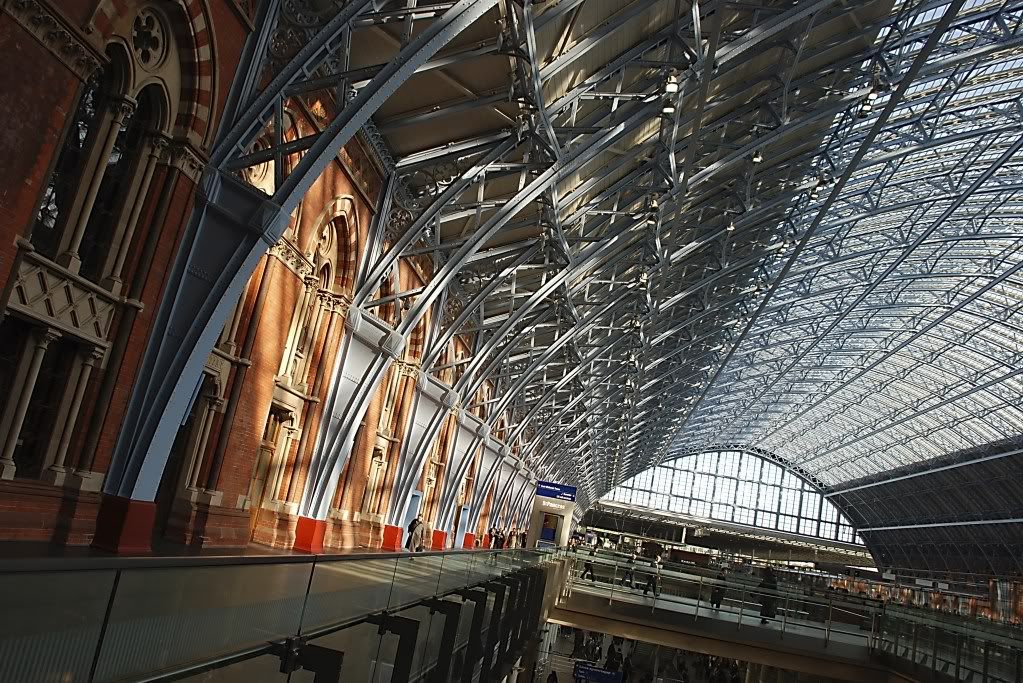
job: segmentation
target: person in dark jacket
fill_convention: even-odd
[[[591,583],[595,581],[594,569],[593,565],[592,560],[587,560],[584,565],[583,573],[580,576],[580,580],[585,578],[588,573]],[[595,548],[591,548],[589,555],[592,558],[595,554]]]
[[[624,588],[627,584],[629,588],[634,588],[634,567],[637,556],[634,550],[626,561],[627,566],[621,580],[621,584]]]
[[[603,668],[608,671],[613,672],[619,671],[621,664],[621,655],[614,643],[612,643],[608,648],[605,662]]]
[[[425,542],[425,525],[421,517],[422,516],[417,516],[414,527],[411,532],[409,542],[409,549],[413,552],[421,552],[424,550]]]
[[[551,671],[548,676],[546,680],[546,683],[558,683],[558,678],[556,672],[552,671]]]
[[[761,624],[764,625],[768,624],[768,619],[776,617],[777,607],[777,598],[774,594],[763,593],[760,595],[761,601]],[[777,580],[772,567],[766,567],[764,571],[763,578],[758,587],[764,589],[771,591],[777,591],[778,587]]]
[[[725,587],[722,582],[714,586],[711,596],[711,604],[715,610],[721,607],[725,592]],[[726,575],[723,569],[721,570],[716,577],[716,581],[723,582],[726,580]]]
[[[418,516],[411,520],[407,528],[407,538],[404,546],[406,550],[416,552],[417,550],[414,539],[416,538],[416,530],[422,523],[421,518]],[[421,540],[423,534],[419,534],[418,538]]]
[[[653,590],[654,595],[658,596],[658,584],[661,568],[661,554],[658,553],[650,564],[651,567],[647,576],[647,581],[642,594],[647,595],[648,591]]]

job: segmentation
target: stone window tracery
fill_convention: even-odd
[[[180,91],[181,73],[175,45],[160,11],[149,5],[138,12],[127,45],[116,41],[109,46],[110,63],[86,82],[67,130],[56,163],[44,187],[30,239],[37,251],[70,271],[118,292],[122,274],[155,165],[162,154]]]

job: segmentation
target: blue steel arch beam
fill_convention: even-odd
[[[265,251],[279,239],[292,212],[315,179],[370,116],[419,66],[495,4],[497,0],[461,0],[408,45],[345,106],[317,139],[269,200],[228,173],[236,154],[255,142],[272,110],[279,121],[286,86],[311,67],[303,60],[322,62],[353,18],[367,7],[369,0],[359,0],[342,10],[274,81],[215,150],[204,177],[200,197],[166,290],[172,294],[161,306],[126,415],[105,486],[106,493],[136,500],[152,501],[174,437],[188,407],[204,363],[234,301]],[[265,36],[257,32],[255,42]]]
[[[649,116],[648,107],[640,106],[615,125],[592,136],[587,144],[581,144],[555,164],[541,173],[483,223],[433,276],[430,282],[417,297],[395,331],[386,333],[396,340],[404,340],[431,309],[436,300],[458,274],[461,264],[478,251],[509,221],[520,211],[529,206],[544,189],[562,175],[577,170],[605,149],[642,124]],[[373,355],[371,364],[362,371],[357,383],[357,393],[330,415],[321,427],[299,513],[307,519],[321,520],[325,518],[354,437],[354,427],[368,406],[369,399],[394,357],[391,353]],[[331,392],[332,396],[339,394],[334,386]],[[335,378],[341,376],[335,368]]]
[[[399,466],[398,479],[391,497],[389,523],[395,523],[402,519],[414,484],[429,452],[434,448],[434,442],[447,413],[439,412],[433,415],[422,439],[417,441],[414,450],[406,452]],[[503,395],[488,411],[489,416],[485,424],[491,431],[504,414],[505,410],[535,373],[543,369],[547,361],[578,334],[584,334],[588,325],[583,325],[562,335],[559,340],[548,346],[526,371],[521,374],[514,384],[505,387]],[[460,380],[453,388],[454,396],[461,396],[462,404],[480,388],[478,382],[466,388]],[[613,300],[591,316],[588,328],[598,323],[602,314],[614,308],[618,302]],[[455,469],[448,473],[457,482],[464,470]],[[468,379],[471,374],[467,371],[460,379]],[[505,346],[508,351],[513,348],[513,343]]]

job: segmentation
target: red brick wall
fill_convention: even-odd
[[[81,81],[32,36],[5,13],[0,13],[0,94],[0,121],[4,122],[0,136],[0,223],[0,282],[7,282],[15,252],[15,237],[28,233],[41,192],[62,139],[67,120],[75,108]]]

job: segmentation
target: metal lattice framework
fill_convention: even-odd
[[[320,172],[362,127],[391,173],[358,275],[352,330],[385,305],[399,305],[395,329],[377,325],[380,354],[347,368],[351,387],[337,383],[327,407],[336,420],[320,433],[302,514],[323,514],[368,399],[412,332],[426,324],[423,372],[437,377],[454,368],[453,403],[482,415],[486,426],[534,475],[579,483],[583,506],[666,457],[720,447],[761,448],[817,483],[832,487],[1020,433],[1021,303],[1019,205],[1021,129],[1020,18],[1023,2],[873,1],[849,5],[827,0],[600,2],[596,0],[405,2],[287,0],[266,3],[228,107],[229,132],[221,136],[198,215],[157,325],[174,333],[151,345],[114,463],[113,491],[144,490],[138,472],[153,471],[179,417],[230,301]],[[380,294],[403,258],[431,264],[429,284],[414,290]],[[319,126],[315,133],[296,137],[287,130],[285,108],[298,104]],[[398,485],[410,485],[431,441],[409,448]],[[445,354],[455,336],[472,348],[464,359]],[[258,189],[254,176],[273,178]]]

